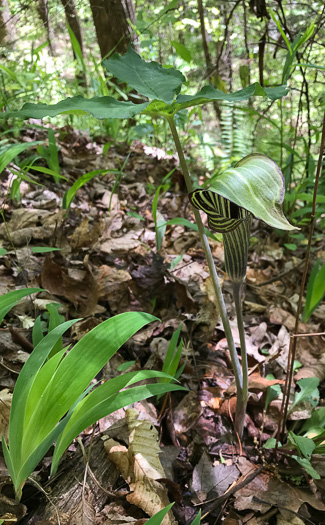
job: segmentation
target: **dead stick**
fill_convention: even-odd
[[[225,501],[239,490],[247,485],[254,479],[255,479],[262,470],[263,469],[263,465],[254,470],[254,471],[241,477],[241,478],[236,484],[231,486],[223,495],[217,498],[206,513],[201,517],[201,521],[208,516],[211,512],[217,508]]]
[[[311,217],[311,221],[309,233],[308,244],[306,254],[304,270],[301,283],[294,330],[291,336],[290,341],[288,360],[288,371],[281,408],[275,450],[276,452],[280,438],[280,434],[284,435],[287,414],[290,395],[290,389],[292,381],[294,364],[296,352],[296,346],[298,329],[302,307],[302,303],[307,275],[313,234],[316,220],[315,218],[317,191],[322,165],[322,161],[325,144],[325,113],[324,111],[321,142],[316,173]]]

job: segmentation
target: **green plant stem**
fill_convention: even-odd
[[[248,366],[245,336],[243,319],[242,312],[242,301],[241,297],[242,293],[242,282],[233,282],[232,285],[237,319],[237,323],[240,339],[241,356],[242,374],[243,378],[242,393],[241,399],[238,399],[236,410],[236,421],[240,422],[240,427],[243,429],[244,425],[248,396]]]
[[[237,405],[242,406],[243,402],[243,377],[236,349],[233,338],[221,288],[208,240],[204,232],[204,228],[199,211],[192,206],[199,233],[200,239],[202,243],[206,258],[215,293],[218,307],[222,321],[230,353],[235,376],[236,387],[237,391]],[[193,187],[180,141],[175,124],[173,116],[166,117],[174,140],[180,163],[183,173],[188,193],[193,192]],[[235,429],[241,438],[243,431],[243,421],[237,421],[236,417]],[[237,408],[236,413],[237,416]]]

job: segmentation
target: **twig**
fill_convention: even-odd
[[[306,253],[304,270],[301,282],[299,297],[297,308],[295,324],[293,335],[291,333],[288,360],[288,369],[289,373],[287,373],[281,410],[276,441],[275,451],[277,451],[278,444],[280,439],[280,434],[284,434],[290,394],[290,389],[292,381],[294,364],[296,352],[296,344],[299,324],[302,307],[302,303],[304,292],[308,269],[311,247],[313,234],[316,220],[315,216],[317,192],[322,165],[322,161],[325,144],[325,111],[324,113],[322,131],[321,142],[316,173],[312,208],[311,219],[308,242]]]
[[[213,504],[207,512],[201,517],[201,521],[209,515],[213,511],[216,509],[225,501],[239,490],[247,485],[254,479],[259,475],[263,468],[263,465],[262,465],[251,472],[241,477],[239,481],[235,484],[230,487],[224,494],[216,499]]]

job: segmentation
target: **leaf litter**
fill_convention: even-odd
[[[275,435],[281,400],[271,400],[267,413],[263,415],[267,389],[274,385],[283,385],[291,331],[293,327],[301,259],[284,251],[276,239],[254,244],[250,253],[244,315],[250,369],[247,431],[241,458],[233,434],[234,381],[223,330],[214,301],[212,285],[196,233],[181,225],[167,226],[161,252],[155,254],[155,233],[149,184],[159,184],[169,171],[177,192],[168,191],[160,196],[158,207],[166,221],[180,216],[191,219],[181,174],[175,158],[146,148],[139,142],[129,147],[111,146],[105,157],[101,156],[103,145],[67,127],[58,131],[62,155],[62,174],[70,180],[56,185],[45,173],[46,189],[25,182],[20,203],[3,202],[6,223],[0,226],[0,245],[8,251],[0,260],[1,293],[27,286],[42,286],[45,290],[31,301],[27,297],[7,315],[0,332],[1,432],[6,436],[11,393],[18,372],[31,350],[21,347],[23,339],[30,338],[30,329],[24,327],[25,319],[35,319],[49,301],[61,303],[60,311],[66,318],[83,317],[73,328],[65,343],[74,342],[107,317],[129,310],[151,311],[162,320],[147,327],[130,340],[103,370],[99,380],[118,374],[121,366],[130,366],[129,370],[161,367],[173,332],[181,324],[184,344],[180,366],[185,366],[180,380],[191,390],[187,395],[169,394],[158,404],[143,402],[103,419],[96,428],[88,429],[81,435],[90,463],[86,464],[77,443],[71,445],[62,464],[61,478],[50,481],[50,501],[31,487],[32,500],[26,500],[29,515],[23,503],[15,507],[5,488],[1,490],[0,514],[5,512],[5,498],[14,516],[26,524],[57,523],[56,507],[62,523],[73,524],[103,523],[108,524],[140,523],[173,500],[177,502],[164,520],[167,525],[193,519],[198,507],[208,511],[211,501],[225,497],[221,507],[207,515],[206,522],[241,523],[268,523],[268,516],[279,523],[301,523],[308,519],[315,523],[324,510],[324,480],[302,481],[303,486],[295,485],[286,460],[275,462],[258,444]],[[302,365],[296,372],[295,381],[308,377],[325,378],[324,338],[298,338],[297,358]],[[114,190],[114,174],[100,175],[78,190],[68,215],[61,208],[62,197],[77,177],[96,169],[117,170],[130,154],[119,184]],[[222,272],[221,279],[237,348],[239,341],[227,279]],[[306,334],[324,330],[324,322],[316,310],[308,325],[300,322],[299,331]],[[221,273],[224,267],[222,241],[211,241],[213,254]],[[41,486],[47,483],[50,456],[44,459],[35,475]],[[263,461],[266,467],[249,484],[237,490],[241,481]],[[59,252],[32,254],[31,248],[41,246],[60,248]],[[1,486],[9,487],[4,465],[1,469]],[[104,447],[97,435],[109,434]],[[0,182],[5,196],[8,186],[8,179]],[[170,265],[177,256],[183,256],[174,269]],[[308,417],[302,406],[297,416]],[[12,343],[14,331],[22,336]],[[322,465],[321,458],[315,456],[314,463]],[[301,468],[296,475],[304,478]],[[267,374],[273,374],[274,379],[266,379]]]

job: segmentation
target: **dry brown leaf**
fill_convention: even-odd
[[[8,443],[9,436],[9,422],[10,410],[12,398],[12,393],[10,393],[8,389],[3,389],[5,390],[0,391],[0,436],[3,436]]]
[[[161,484],[153,479],[145,478],[141,481],[138,481],[129,487],[134,491],[126,497],[128,502],[141,508],[151,517],[170,503],[165,487]],[[171,512],[169,512],[162,522],[162,525],[172,525],[176,523]]]
[[[93,498],[89,490],[88,495],[83,497],[78,506],[71,510],[69,525],[94,525],[96,522],[96,513],[92,502]]]
[[[18,503],[14,500],[8,497],[3,494],[0,494],[0,519],[6,520],[7,517],[7,523],[13,523],[17,522],[26,515],[27,507],[21,503]]]
[[[129,459],[128,450],[125,446],[110,438],[104,442],[104,446],[109,458],[119,469],[123,477],[126,481],[130,481],[130,476],[132,472],[132,465]]]
[[[31,239],[44,240],[48,241],[54,232],[63,222],[65,214],[64,210],[57,212],[52,212],[45,210],[41,210],[21,208],[13,211],[10,221],[6,225],[2,224],[0,226],[0,237],[7,239],[8,237],[6,230],[6,226],[10,234],[10,240],[16,247],[25,245],[30,243]]]
[[[95,312],[98,298],[98,294],[96,281],[88,269],[81,270],[82,274],[75,274],[75,278],[69,275],[67,270],[56,263],[49,257],[46,257],[43,267],[41,278],[43,287],[53,294],[65,297],[72,303],[81,316],[88,316]]]
[[[182,434],[186,432],[194,426],[198,420],[202,413],[202,409],[197,393],[193,392],[189,392],[182,400],[177,406],[175,410],[173,411],[172,418],[176,434]]]
[[[82,247],[91,247],[95,245],[99,238],[102,232],[102,227],[100,221],[98,220],[90,226],[88,217],[85,217],[80,224],[68,238],[70,242],[71,246],[74,250],[78,249]]]
[[[239,476],[239,472],[235,465],[228,466],[223,464],[213,465],[206,452],[204,450],[199,462],[195,467],[193,471],[191,486],[193,495],[192,499],[193,503],[201,503],[208,499],[222,495],[228,488]]]
[[[139,419],[139,411],[132,409],[126,409],[126,419],[129,431],[129,449],[112,439],[105,440],[105,447],[111,460],[118,466],[124,479],[128,482],[132,493],[127,496],[127,500],[131,503],[136,505],[144,510],[148,515],[152,516],[169,504],[167,489],[160,483],[155,480],[166,477],[165,473],[159,458],[160,451],[158,433],[151,421]],[[163,520],[163,525],[173,525],[175,521],[170,511]]]
[[[281,514],[285,519],[292,519],[292,512],[297,513],[302,505],[306,503],[318,510],[325,511],[325,504],[321,501],[317,499],[309,488],[303,489],[289,484],[269,474],[262,472],[250,483],[235,493],[235,508],[239,510],[246,510],[248,509],[257,511],[266,512],[273,506],[278,507]],[[244,457],[239,457],[238,468],[244,476],[255,467]]]
[[[256,390],[259,392],[263,392],[270,386],[277,384],[284,384],[284,380],[279,380],[277,379],[273,380],[269,380],[265,378],[261,377],[260,372],[255,372],[257,373],[252,373],[249,377],[249,390]]]

